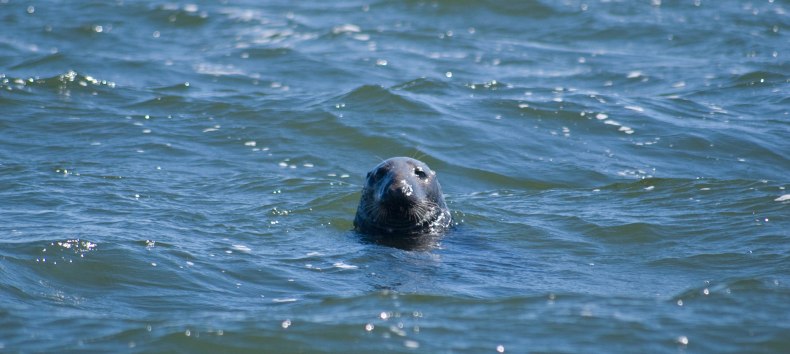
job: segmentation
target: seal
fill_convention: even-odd
[[[362,191],[354,222],[355,230],[364,234],[377,236],[418,237],[424,235],[438,235],[449,227],[452,221],[451,214],[445,202],[436,173],[421,161],[406,157],[393,157],[382,162],[367,173],[365,184]]]

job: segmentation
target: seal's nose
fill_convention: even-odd
[[[401,179],[392,179],[384,188],[382,191],[381,198],[382,202],[389,203],[404,203],[411,204],[413,199],[414,191],[413,187],[407,180]]]

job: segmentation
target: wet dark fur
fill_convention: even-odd
[[[446,205],[436,174],[422,162],[408,157],[395,157],[384,161],[368,172],[361,196],[354,222],[355,230],[368,235],[406,238],[426,235],[436,235],[451,225],[451,214]]]

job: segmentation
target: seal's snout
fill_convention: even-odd
[[[414,195],[414,188],[408,181],[401,179],[393,179],[383,186],[380,195],[380,199],[382,203],[389,204],[399,204],[412,205],[415,201],[413,197]]]

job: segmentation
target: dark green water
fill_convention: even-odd
[[[598,1],[201,1],[193,3],[126,1],[0,1],[0,352],[65,352],[478,353],[603,352],[774,353],[790,351],[790,65],[789,6],[786,1]],[[427,250],[405,250],[368,243],[350,230],[365,173],[382,159],[392,156],[417,156],[437,171],[457,226]]]

